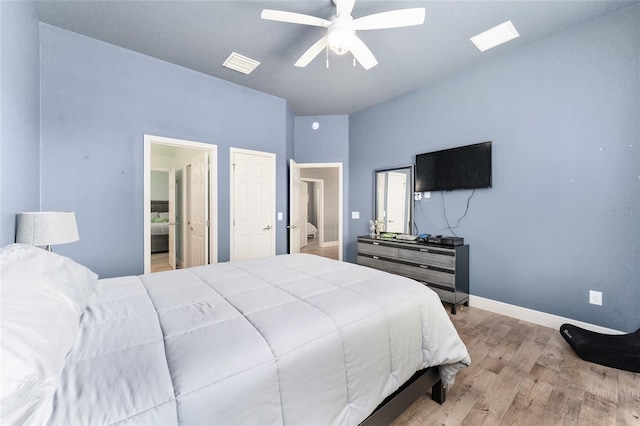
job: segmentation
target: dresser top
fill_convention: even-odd
[[[375,242],[383,244],[396,245],[401,245],[411,247],[420,247],[424,246],[441,248],[452,249],[459,247],[467,246],[467,244],[455,246],[449,245],[420,242],[416,240],[412,241],[406,240],[400,240],[393,238],[372,237],[368,235],[365,235],[357,237],[359,241]]]

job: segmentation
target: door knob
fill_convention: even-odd
[[[271,228],[271,226],[269,225],[266,227],[262,229],[265,230],[270,230]]]
[[[295,225],[288,225],[287,228],[290,229],[297,229],[297,226]]]

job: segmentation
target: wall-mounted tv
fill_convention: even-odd
[[[463,189],[488,188],[492,187],[492,141],[431,152],[416,155],[415,182],[415,192],[420,192]]]

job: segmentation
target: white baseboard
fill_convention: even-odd
[[[477,296],[469,295],[469,305],[481,309],[510,317],[540,325],[558,330],[561,325],[565,323],[570,323],[579,327],[600,333],[611,334],[625,334],[620,331],[555,315],[501,302]]]

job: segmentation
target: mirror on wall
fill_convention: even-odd
[[[412,197],[414,182],[414,165],[406,165],[395,167],[375,170],[374,186],[375,185],[374,217],[381,225],[380,231],[407,234],[411,234],[413,209]]]

